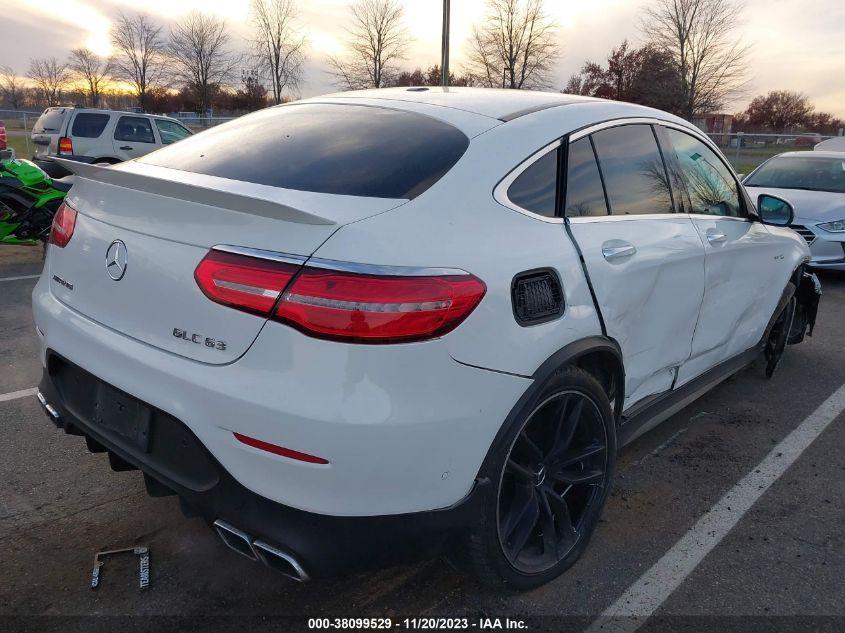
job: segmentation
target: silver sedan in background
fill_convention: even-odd
[[[794,208],[795,218],[791,227],[804,237],[810,247],[812,257],[811,264],[814,268],[837,270],[845,270],[845,152],[814,151],[810,152],[789,152],[773,157],[761,165],[744,179],[743,183],[754,200],[763,193],[789,199]]]

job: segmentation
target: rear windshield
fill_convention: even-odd
[[[154,165],[259,184],[312,192],[369,197],[410,199],[422,193],[446,173],[462,156],[469,144],[468,138],[453,126],[420,114],[377,107],[339,104],[297,104],[266,109],[211,129],[144,157],[140,161]]]
[[[808,190],[845,193],[845,158],[820,157],[814,156],[808,153],[807,157],[801,156],[785,157],[772,159],[763,165],[744,182],[744,186]]]
[[[85,138],[98,138],[102,133],[110,119],[109,114],[95,113],[78,113],[74,119],[71,134],[73,136]]]
[[[35,124],[33,128],[33,133],[56,133],[60,132],[67,110],[64,108],[51,108],[44,111]]]

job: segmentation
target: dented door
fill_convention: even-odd
[[[671,389],[678,367],[688,359],[704,290],[704,251],[690,217],[678,214],[660,216],[581,218],[571,220],[571,230],[581,249],[609,336],[619,343],[625,360],[625,408],[645,397]]]

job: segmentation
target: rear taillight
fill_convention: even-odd
[[[60,248],[64,248],[72,238],[76,223],[77,213],[67,202],[63,202],[54,215],[49,236],[48,243],[56,246]]]
[[[486,287],[482,281],[468,273],[424,276],[373,275],[309,267],[305,267],[285,292],[275,311],[274,318],[315,337],[358,343],[388,343],[418,341],[443,335],[457,327],[476,307],[486,292]]]
[[[379,268],[377,274],[323,268],[324,262],[310,266],[212,249],[195,269],[195,280],[207,297],[221,304],[263,316],[269,316],[314,337],[348,342],[379,344],[418,341],[437,337],[452,331],[474,310],[486,292],[486,285],[473,275],[460,271],[439,271],[435,274],[383,274],[385,268]]]
[[[204,294],[214,301],[231,307],[265,316],[269,316],[281,293],[299,269],[300,265],[215,250],[208,253],[195,270],[195,280]]]
[[[61,155],[73,155],[73,146],[72,139],[68,137],[61,137],[58,142],[58,153]]]

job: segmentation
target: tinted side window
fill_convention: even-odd
[[[123,116],[119,120],[116,127],[114,136],[115,140],[122,141],[145,143],[155,143],[152,127],[149,119],[142,117]]]
[[[567,217],[602,216],[608,213],[600,174],[591,143],[589,138],[583,138],[570,145],[568,150],[566,196],[565,208]]]
[[[669,213],[673,212],[670,184],[651,127],[647,125],[627,125],[597,132],[592,135],[604,179],[612,215],[635,215]]]
[[[666,131],[680,163],[681,174],[689,194],[691,206],[689,213],[734,217],[740,217],[744,215],[740,201],[736,180],[717,154],[696,138],[678,130],[667,128]]]
[[[110,119],[109,114],[87,113],[78,113],[74,119],[71,135],[84,138],[98,138],[102,133]]]
[[[168,146],[143,158],[142,162],[180,170],[271,186],[322,193],[383,198],[408,199],[418,196],[447,173],[466,151],[470,140],[460,130],[443,121],[413,112],[363,105],[302,103],[268,108],[215,127]]]
[[[555,217],[555,203],[557,184],[557,173],[558,151],[554,150],[549,152],[532,164],[519,175],[510,186],[507,193],[508,199],[515,204],[525,209],[544,216]]]
[[[190,131],[181,125],[174,122],[162,119],[154,119],[159,132],[163,145],[168,145],[191,135]]]

